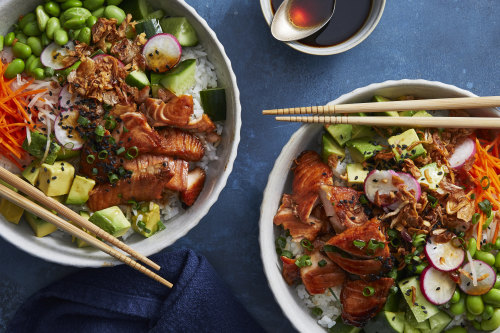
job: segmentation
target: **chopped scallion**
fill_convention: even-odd
[[[483,178],[482,176],[480,183],[482,187],[483,190],[487,190],[490,186],[490,178],[488,176],[484,176]],[[484,179],[485,180],[487,180],[487,182],[486,186],[483,186]]]
[[[110,173],[108,176],[110,183],[112,184],[116,183],[119,179],[118,175],[114,174],[115,173]]]
[[[116,154],[119,155],[125,152],[126,151],[125,147],[120,147],[117,151],[116,149]]]
[[[90,120],[89,119],[85,117],[79,116],[77,120],[77,123],[83,126],[88,126],[90,124]]]
[[[480,214],[478,213],[474,213],[472,217],[472,221],[471,219],[472,224],[476,224],[478,221],[480,217]]]
[[[130,147],[127,151],[126,156],[127,159],[132,159],[138,156],[139,152],[138,148],[136,146],[132,146],[134,147]]]
[[[301,267],[311,266],[312,264],[310,256],[306,255],[303,255],[297,259],[295,263],[298,267],[303,268]]]
[[[96,135],[101,137],[104,136],[106,130],[105,129],[102,125],[98,125],[95,130],[94,132]]]
[[[105,150],[101,150],[98,154],[98,158],[101,160],[103,160],[107,158],[108,156],[108,152]]]
[[[319,261],[318,264],[319,267],[323,267],[327,265],[327,261],[323,259]]]
[[[314,247],[311,242],[307,239],[302,239],[300,243],[302,247],[310,251],[311,251],[315,248]]]
[[[360,240],[354,240],[353,243],[354,246],[360,249],[363,249],[366,245],[366,243],[364,241]]]
[[[363,289],[363,296],[368,297],[373,296],[375,293],[375,289],[373,287],[367,286]]]
[[[86,158],[87,163],[90,164],[94,163],[95,159],[95,157],[96,156],[92,155],[89,154]]]

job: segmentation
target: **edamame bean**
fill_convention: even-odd
[[[493,288],[485,294],[482,297],[485,303],[487,303],[492,305],[495,307],[500,307],[500,291],[499,289],[495,289]]]
[[[457,290],[456,289],[450,301],[453,304],[455,304],[459,302],[461,298],[461,295],[459,291]]]
[[[445,333],[467,333],[467,330],[464,328],[460,326],[456,326],[458,327],[454,327],[445,331]]]
[[[68,9],[71,8],[82,7],[83,5],[81,1],[77,0],[68,0],[61,4],[61,8],[63,11]]]
[[[98,18],[104,17],[104,12],[105,8],[103,7],[100,8],[92,12],[92,16],[94,16]]]
[[[471,320],[473,327],[477,330],[481,330],[481,323],[475,320],[474,320],[472,322]]]
[[[495,265],[494,263],[495,268],[498,268],[496,269],[500,268],[500,252],[498,252],[495,258]]]
[[[16,58],[8,65],[6,69],[4,74],[5,78],[10,79],[14,78],[17,74],[21,74],[24,71],[25,65],[24,61],[22,59]]]
[[[32,53],[31,47],[28,45],[21,42],[17,42],[12,48],[14,56],[21,59],[27,59]]]
[[[72,29],[77,30],[75,29],[80,29],[85,26],[86,20],[85,18],[81,17],[73,17],[65,22],[64,24],[64,28],[67,29]]]
[[[50,44],[50,42],[49,38],[48,38],[46,33],[44,33],[46,32],[42,33],[41,38],[42,46],[44,47]]]
[[[91,17],[91,12],[84,8],[80,7],[73,7],[75,8],[70,8],[63,12],[60,17],[60,22],[63,27],[66,21],[75,17],[82,17],[85,21],[90,15]]]
[[[476,316],[476,315],[473,314],[468,311],[466,313],[466,317],[468,321],[472,321],[475,320]]]
[[[468,311],[472,314],[478,316],[476,315],[481,315],[484,310],[484,304],[482,299],[481,296],[470,295],[466,295],[466,306]]]
[[[44,79],[45,78],[44,71],[42,68],[37,68],[32,71],[32,75],[35,79],[40,80]]]
[[[18,26],[20,30],[23,30],[27,23],[32,22],[36,22],[36,15],[33,13],[29,13],[25,15],[19,20],[19,22]]]
[[[26,64],[26,72],[29,74],[33,74],[34,70],[38,68],[39,68],[43,69],[43,65],[40,59],[41,58],[36,57],[35,59],[28,64]]]
[[[496,308],[498,309],[495,309],[493,314],[491,318],[488,320],[483,320],[481,323],[481,329],[484,331],[491,331],[496,330],[499,326],[500,328],[500,308]]]
[[[44,69],[44,73],[45,77],[50,77],[54,76],[55,72],[53,68],[49,67],[47,67]]]
[[[482,315],[483,319],[485,319],[487,320],[491,318],[494,312],[494,307],[490,305],[486,305],[484,311]]]
[[[87,27],[92,28],[93,26],[97,21],[97,17],[92,15],[91,17],[90,15],[86,22]]]
[[[87,45],[90,44],[91,38],[91,30],[89,27],[86,27],[82,28],[77,38],[80,42],[87,44]]]
[[[121,0],[107,0],[107,4],[109,5],[113,5],[117,6],[123,1]]]
[[[46,30],[46,32],[45,30],[47,37],[51,40],[55,39],[54,38],[54,33],[56,30],[61,28],[60,22],[58,18],[56,17],[51,17],[47,23]]]
[[[23,33],[27,35],[28,36],[40,36],[42,31],[40,30],[37,22],[28,22],[23,29]]]
[[[79,32],[80,34],[81,29],[77,29],[79,30],[69,30],[68,33],[70,39],[77,39]]]
[[[17,33],[15,37],[19,42],[25,43],[27,42],[27,38],[25,34],[21,32],[19,33]]]
[[[492,254],[488,252],[482,251],[476,251],[475,255],[475,259],[480,260],[491,266],[493,266],[495,263],[495,256]]]
[[[88,10],[93,11],[103,6],[105,1],[106,0],[84,0],[83,2],[83,6],[88,9]]]
[[[449,309],[451,310],[449,311],[456,315],[460,315],[464,313],[466,309],[465,300],[464,296],[463,298],[462,296],[459,301],[456,303],[451,305]]]
[[[125,12],[120,8],[116,6],[112,5],[110,5],[105,7],[104,12],[104,17],[111,19],[113,18],[117,20],[117,24],[121,24],[125,18],[126,16]]]
[[[59,3],[62,3],[66,1],[67,0],[55,0]]]
[[[16,37],[15,33],[13,32],[8,33],[5,37],[4,44],[7,46],[11,46],[13,42]]]
[[[494,285],[494,288],[499,289],[500,287],[500,274],[497,274],[496,277],[496,281]]]
[[[477,243],[475,238],[470,238],[467,245],[467,249],[471,255],[472,256],[474,256],[477,250]]]
[[[495,243],[494,246],[494,247],[496,250],[500,250],[500,238],[498,238]]]
[[[0,51],[2,51],[4,47],[4,36],[2,35],[0,35]]]
[[[37,6],[35,12],[37,17],[37,21],[38,27],[40,31],[44,31],[46,27],[47,21],[48,21],[50,17],[49,16],[45,11],[42,5],[38,5],[40,6]]]
[[[41,52],[42,52],[43,48],[42,42],[40,38],[32,36],[27,39],[27,45],[30,46],[31,49],[33,54],[37,56],[40,56]]]
[[[51,16],[57,17],[60,15],[61,11],[59,4],[53,1],[48,1],[44,6],[44,8],[45,12]]]
[[[30,66],[31,62],[35,60],[37,57],[35,55],[31,55],[26,61],[25,59],[25,67],[28,68]]]
[[[68,34],[64,29],[58,28],[54,33],[54,40],[57,44],[61,46],[65,45],[68,41],[69,39]]]

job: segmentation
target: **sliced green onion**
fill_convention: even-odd
[[[74,146],[74,143],[72,142],[67,142],[63,147],[67,150],[72,150]]]
[[[158,231],[161,231],[166,229],[165,225],[163,224],[161,220],[157,222]]]
[[[145,213],[149,212],[149,208],[145,205],[144,205],[140,207],[140,211],[143,213]]]
[[[472,217],[472,221],[471,219],[472,224],[476,224],[478,221],[480,217],[480,214],[478,213],[474,213]]]
[[[286,246],[286,239],[284,237],[280,237],[276,239],[276,242],[275,242],[278,247],[283,248]]]
[[[92,174],[95,175],[99,174],[98,173],[98,169],[97,168],[93,168],[92,170]]]
[[[111,131],[112,130],[115,128],[116,128],[117,123],[116,122],[113,118],[109,117],[111,118],[105,121],[105,127],[106,129]]]
[[[327,261],[323,259],[319,261],[318,264],[319,267],[323,267],[327,265]]]
[[[126,155],[126,158],[131,159],[132,159],[138,156],[139,152],[138,148],[135,146],[128,148]]]
[[[366,243],[364,241],[360,240],[354,240],[353,243],[354,246],[360,249],[363,249],[366,245]]]
[[[291,259],[293,258],[293,254],[290,251],[286,250],[282,250],[281,255],[282,256],[286,257],[287,258]]]
[[[387,233],[390,239],[393,239],[398,237],[398,232],[396,230],[390,229],[386,231],[388,232]]]
[[[431,207],[434,208],[438,205],[439,202],[438,202],[437,198],[436,198],[433,196],[429,194],[427,194],[428,201],[431,203]]]
[[[323,314],[323,310],[322,309],[318,307],[315,307],[311,309],[311,311],[312,315],[318,317],[322,315]]]
[[[494,214],[491,214],[485,221],[483,225],[483,228],[487,228],[489,226],[493,219],[494,218]]]
[[[118,173],[120,177],[122,177],[128,172],[122,167],[121,166],[118,170]]]
[[[479,208],[485,213],[488,218],[491,214],[492,210],[492,206],[489,200],[487,199],[484,200],[478,203]]]
[[[123,127],[122,132],[125,133],[129,132],[129,130],[125,127]]]
[[[119,179],[118,175],[114,174],[115,173],[110,173],[108,176],[110,183],[112,184],[116,183]]]
[[[372,287],[368,286],[363,289],[363,296],[368,297],[373,296],[375,293],[375,289]]]
[[[314,247],[311,242],[307,239],[302,239],[300,243],[302,247],[310,251],[311,251],[315,248]]]
[[[473,192],[470,196],[470,199],[473,200],[476,198],[475,192],[474,194]]]
[[[490,178],[488,176],[484,176],[483,178],[482,176],[480,183],[482,187],[483,190],[487,190],[490,186]],[[484,180],[487,180],[487,185],[485,186],[482,185]]]
[[[89,119],[85,117],[79,116],[77,120],[77,123],[83,126],[88,126],[90,124],[90,120]]]
[[[137,209],[136,210],[139,208],[139,204],[134,200],[130,200],[126,202],[131,205],[133,209]]]
[[[368,201],[365,195],[361,195],[359,199],[359,202],[362,204],[367,204],[368,202]]]
[[[108,152],[105,150],[101,150],[98,154],[98,158],[101,160],[103,160],[107,158],[108,156]]]
[[[90,164],[94,163],[95,159],[95,157],[96,156],[92,155],[89,154],[86,158],[87,163]]]
[[[119,155],[125,152],[126,151],[125,147],[120,147],[117,151],[116,149],[116,154]]]
[[[303,268],[301,267],[311,266],[312,264],[310,256],[306,255],[303,255],[297,259],[295,263],[298,267]]]
[[[94,132],[96,135],[101,137],[104,136],[105,132],[105,128],[101,125],[98,125],[95,130]]]

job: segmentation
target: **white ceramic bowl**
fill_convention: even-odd
[[[137,235],[130,237],[126,242],[134,249],[147,256],[155,253],[170,245],[183,236],[198,223],[208,212],[210,208],[216,201],[227,181],[237,154],[237,149],[240,139],[241,115],[240,97],[235,76],[228,58],[221,43],[217,39],[216,35],[203,18],[199,16],[193,8],[181,0],[162,0],[152,2],[155,8],[161,8],[167,13],[174,16],[185,16],[194,27],[201,43],[207,50],[209,59],[216,67],[219,86],[226,88],[227,108],[227,118],[222,136],[222,142],[218,149],[218,160],[210,164],[204,189],[194,205],[183,214],[172,219],[166,224],[167,229],[147,239]],[[62,264],[82,267],[87,266],[95,267],[103,265],[113,265],[119,263],[109,256],[91,248],[78,248],[66,239],[60,239],[53,237],[36,238],[26,221],[21,221],[19,225],[15,225],[4,220],[0,214],[0,234],[3,238],[19,248],[33,255],[43,259]],[[5,34],[18,17],[32,10],[43,1],[39,0],[33,1],[1,0],[0,5],[0,12],[3,18],[0,22],[0,33]]]
[[[296,131],[285,146],[277,159],[269,177],[268,183],[264,192],[263,201],[261,208],[260,229],[260,239],[261,255],[265,272],[269,285],[284,313],[299,331],[313,333],[325,333],[324,329],[319,326],[306,307],[298,297],[295,288],[287,285],[281,274],[281,261],[275,251],[275,240],[278,234],[278,228],[273,225],[273,218],[279,206],[282,194],[291,192],[292,173],[290,171],[293,161],[303,150],[310,149],[320,151],[320,134],[323,126],[314,124],[309,124],[301,127]],[[367,102],[376,94],[393,98],[404,95],[413,95],[419,98],[437,98],[477,96],[470,92],[445,83],[421,80],[399,80],[373,84],[357,89],[334,100],[329,104],[339,104]],[[497,109],[481,109],[473,111],[476,116],[500,116]]]
[[[342,43],[336,45],[325,47],[315,47],[303,44],[297,41],[285,42],[286,44],[294,49],[304,53],[315,55],[321,55],[323,56],[336,54],[344,52],[356,46],[366,39],[373,31],[381,19],[385,6],[386,0],[372,0],[372,7],[368,17],[365,23],[357,33]],[[260,0],[261,7],[264,17],[270,26],[273,18],[273,12],[271,4],[271,0]],[[351,2],[355,0],[347,0]]]

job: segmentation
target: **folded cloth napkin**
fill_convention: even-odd
[[[192,250],[181,250],[173,252],[164,251],[150,258],[162,266],[160,274],[175,285],[170,289],[125,265],[114,267],[81,270],[41,290],[31,297],[18,311],[6,331],[18,333],[57,332],[84,333],[104,332],[262,332],[261,328],[236,299],[205,258],[197,255]]]

